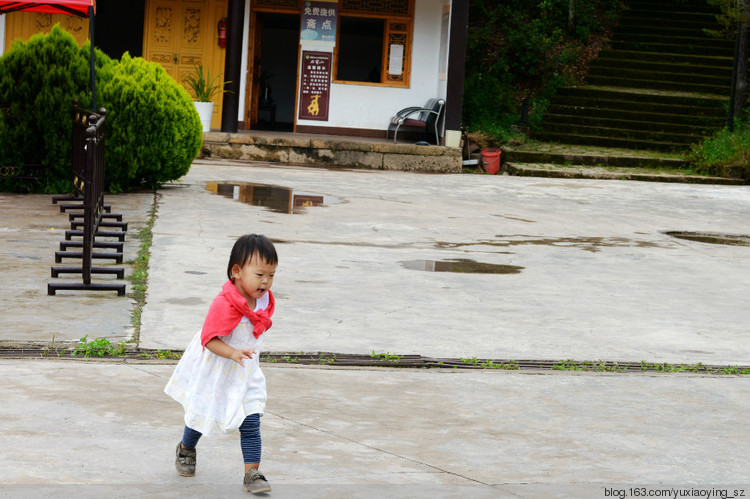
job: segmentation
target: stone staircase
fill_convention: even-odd
[[[623,12],[609,48],[601,51],[597,59],[592,61],[585,85],[560,88],[551,102],[540,131],[533,132],[532,139],[549,143],[678,153],[724,126],[730,91],[734,47],[731,41],[717,40],[703,33],[703,28],[718,28],[715,16],[717,10],[704,0],[630,0],[629,9]],[[513,161],[512,152],[507,159]]]

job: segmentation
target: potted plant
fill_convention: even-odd
[[[208,69],[204,71],[203,64],[194,64],[195,74],[189,74],[183,80],[195,95],[195,99],[194,104],[199,114],[204,132],[210,131],[210,127],[214,104],[211,100],[216,93],[223,93],[229,91],[224,88],[226,84],[232,82],[224,82],[220,80],[221,75],[217,75],[212,78]]]

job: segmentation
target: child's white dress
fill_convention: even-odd
[[[257,340],[253,334],[253,326],[247,317],[243,316],[240,322],[230,334],[218,338],[236,349],[252,349],[256,351],[251,359],[243,359],[244,367],[229,359],[217,355],[201,346],[201,331],[197,333],[186,349],[164,390],[169,395],[182,404],[185,411],[185,425],[205,435],[220,433],[238,429],[246,416],[257,413],[263,415],[267,398],[265,378],[259,366],[259,361],[264,333]],[[269,296],[267,292],[263,297],[257,300],[255,311],[263,310],[269,305]]]

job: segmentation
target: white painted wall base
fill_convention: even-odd
[[[445,146],[450,147],[456,147],[456,148],[461,146],[461,132],[456,130],[445,130]]]

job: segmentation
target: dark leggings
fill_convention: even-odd
[[[259,463],[261,456],[260,416],[256,413],[246,417],[239,429],[241,446],[243,455],[244,463]],[[194,449],[203,434],[186,426],[185,427],[182,444],[185,448]]]

